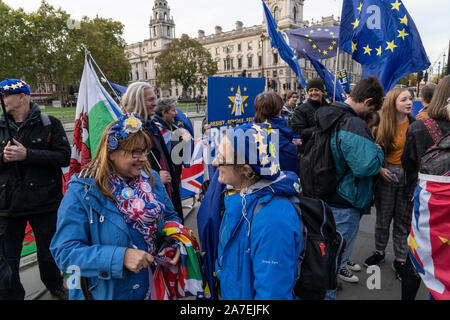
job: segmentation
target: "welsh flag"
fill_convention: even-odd
[[[21,257],[23,257],[27,256],[36,252],[36,245],[34,233],[29,223],[27,223],[27,225],[24,238],[22,251],[21,253]]]
[[[82,167],[88,163],[95,154],[102,134],[107,125],[116,120],[122,115],[119,107],[102,85],[97,76],[97,75],[88,56],[85,60],[84,69],[79,89],[76,114],[72,152],[70,167],[63,170],[66,182],[69,182],[72,175],[81,171]],[[66,187],[64,184],[64,192]]]

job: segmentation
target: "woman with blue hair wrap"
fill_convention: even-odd
[[[215,264],[215,271],[220,282],[220,297],[225,300],[293,300],[293,288],[298,275],[298,260],[302,247],[301,222],[293,205],[288,198],[299,194],[301,190],[299,178],[294,172],[281,172],[279,161],[279,132],[271,128],[270,124],[248,124],[229,130],[227,135],[223,138],[213,164],[218,167],[218,181],[227,186],[224,195],[224,212],[220,226],[218,250],[218,254]]]

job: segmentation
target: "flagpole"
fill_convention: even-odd
[[[96,62],[91,53],[86,47],[83,43],[82,46],[85,50],[85,54],[89,56],[94,63],[97,68],[101,74],[102,76],[106,81],[108,85],[112,91],[119,102],[121,101],[121,100],[114,89],[109,82],[101,69]],[[122,110],[122,112],[126,114],[127,113],[123,108],[122,104],[120,102],[119,105]]]
[[[339,63],[340,45],[339,40],[338,42],[337,53],[336,57],[335,70],[334,91],[333,94],[333,102],[337,101],[336,100],[336,96],[337,78],[337,74]],[[339,8],[342,9],[342,0],[339,0]],[[342,17],[340,17],[341,22],[342,21]],[[338,16],[339,18],[339,13]]]

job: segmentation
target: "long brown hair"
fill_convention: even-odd
[[[428,114],[430,118],[437,120],[445,120],[450,121],[450,107],[447,106],[450,104],[449,98],[450,100],[450,75],[448,75],[442,79],[437,86],[434,92],[434,94],[430,104],[428,108]]]
[[[255,117],[254,119],[255,123],[264,123],[267,119],[277,117],[281,111],[283,107],[284,103],[280,96],[274,92],[265,92],[258,95],[255,100]]]
[[[96,155],[84,168],[79,175],[80,178],[93,178],[99,190],[103,195],[112,200],[114,199],[110,188],[110,174],[115,171],[114,163],[110,160],[109,155],[113,152],[108,147],[108,142],[109,135],[106,134],[110,129],[113,126],[119,123],[119,120],[109,124],[103,133],[99,143]],[[123,151],[131,153],[135,149],[139,148],[146,149],[151,149],[151,141],[147,134],[142,129],[140,132],[128,134],[127,138],[123,140],[119,140],[119,147],[116,151]],[[144,165],[144,171],[148,174],[152,181],[154,181],[154,177],[152,176],[150,163],[148,159]]]
[[[386,155],[390,154],[396,147],[395,143],[395,139],[397,134],[397,112],[396,103],[397,99],[403,92],[408,91],[408,89],[402,88],[395,88],[388,93],[384,101],[381,112],[381,118],[379,127],[378,127],[376,139],[377,143],[383,147]]]

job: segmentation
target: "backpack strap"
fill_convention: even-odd
[[[49,116],[47,114],[41,113],[40,118],[42,123],[44,127],[50,126],[51,125],[51,121]]]
[[[427,129],[429,134],[432,138],[435,145],[437,145],[442,138],[443,136],[443,134],[439,126],[435,120],[430,118],[426,118],[428,119],[420,119],[424,124]]]

